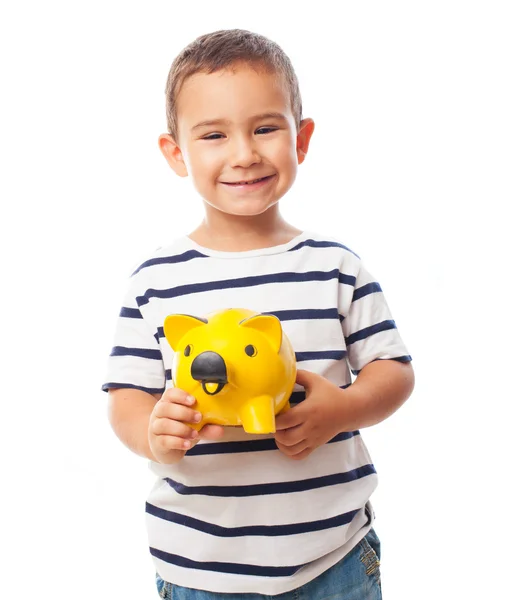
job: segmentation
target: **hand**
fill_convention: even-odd
[[[346,400],[344,391],[320,375],[308,371],[298,370],[296,382],[304,387],[306,392],[305,400],[285,413],[279,415],[276,419],[276,427],[275,440],[279,449],[291,459],[300,460],[305,458],[318,447],[326,443],[342,431],[341,420],[338,415],[343,412]]]
[[[187,424],[200,422],[202,414],[190,407],[196,402],[194,398],[178,388],[173,388],[165,391],[161,398],[156,404],[150,416],[148,435],[150,449],[157,462],[164,464],[173,464],[182,459],[186,452],[191,448],[201,439],[217,440],[224,434],[224,428],[216,425],[206,425],[198,432]]]

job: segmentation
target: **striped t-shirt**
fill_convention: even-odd
[[[302,460],[293,461],[277,449],[272,435],[253,435],[231,426],[219,442],[200,442],[176,465],[149,464],[158,478],[148,498],[146,508],[150,550],[158,573],[164,580],[181,586],[218,592],[278,594],[300,587],[340,560],[367,533],[371,519],[370,497],[377,484],[377,475],[359,431],[343,432]],[[343,389],[349,386],[354,376],[369,362],[380,359],[410,360],[377,282],[365,269],[358,256],[340,243],[319,235],[305,232],[284,245],[245,252],[223,252],[202,248],[186,237],[158,251],[134,272],[120,315],[104,388],[134,388],[157,394],[172,386],[171,372],[173,352],[164,336],[163,325],[166,315],[179,313],[202,317],[211,312],[228,308],[242,308],[277,315],[295,350],[298,368],[316,372]],[[291,400],[291,405],[304,401],[304,390],[296,384]]]

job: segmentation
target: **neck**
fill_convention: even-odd
[[[242,216],[226,214],[220,211],[207,210],[205,219],[189,236],[193,241],[202,246],[220,251],[247,251],[280,245],[288,242],[302,232],[283,220],[277,204],[260,215],[252,216]]]

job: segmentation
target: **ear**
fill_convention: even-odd
[[[314,120],[308,118],[301,121],[300,126],[299,132],[297,136],[297,152],[298,164],[301,164],[305,159],[306,155],[308,151],[309,143],[315,128]]]
[[[177,351],[177,347],[182,338],[191,330],[194,328],[207,324],[207,320],[187,315],[177,314],[167,316],[164,323],[164,333],[167,340],[174,351]]]
[[[158,141],[160,149],[163,155],[172,169],[173,169],[178,176],[183,177],[188,176],[188,171],[179,145],[175,141],[170,134],[161,134]]]
[[[281,346],[283,334],[281,324],[278,318],[273,315],[255,315],[244,320],[240,324],[240,326],[254,329],[262,333],[268,338],[269,342],[277,354]]]

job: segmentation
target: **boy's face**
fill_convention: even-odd
[[[289,189],[295,180],[297,167],[304,159],[314,127],[311,119],[303,120],[298,130],[292,113],[289,92],[281,77],[265,71],[239,65],[230,70],[219,71],[211,74],[197,73],[184,82],[177,100],[177,141],[166,134],[160,137],[161,150],[176,173],[181,176],[191,175],[196,188],[207,204],[207,208],[235,215],[252,216],[261,214],[276,203]]]

